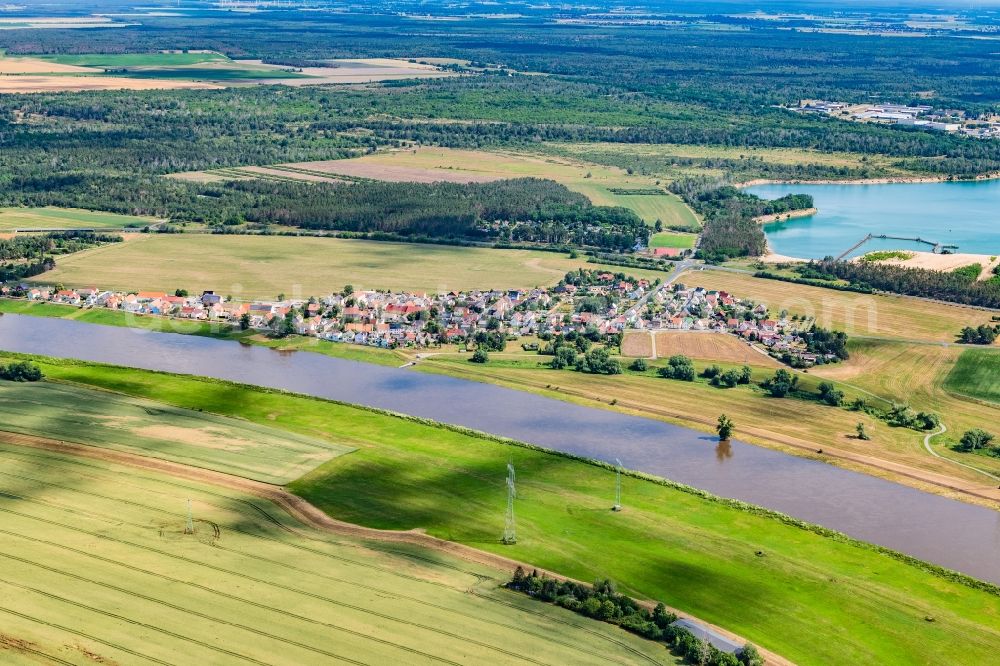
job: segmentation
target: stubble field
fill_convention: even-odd
[[[193,292],[206,289],[241,298],[274,298],[281,292],[290,297],[317,296],[340,290],[347,283],[361,289],[386,289],[433,293],[467,289],[522,288],[554,284],[568,271],[581,267],[601,267],[563,254],[528,250],[506,250],[307,237],[180,235],[150,235],[61,258],[55,269],[34,278],[35,282],[78,286],[97,285],[104,289],[173,291],[181,287]],[[655,279],[665,273],[627,269],[630,274]]]

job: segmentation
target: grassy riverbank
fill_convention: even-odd
[[[764,515],[649,481],[627,477],[624,482],[625,512],[610,513],[614,483],[612,471],[571,459],[335,403],[238,386],[222,382],[81,363],[44,361],[42,365],[48,377],[160,400],[177,406],[201,409],[356,447],[358,451],[331,461],[290,485],[292,489],[336,517],[370,526],[397,529],[424,527],[433,535],[524,560],[585,580],[607,574],[635,595],[660,599],[739,633],[802,664],[988,661],[1000,637],[1000,596],[956,582],[846,540],[828,537]],[[498,540],[503,527],[504,465],[511,458],[519,471],[518,544],[504,547]]]

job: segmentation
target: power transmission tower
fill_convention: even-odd
[[[507,544],[515,544],[517,540],[514,510],[514,499],[516,498],[515,479],[515,473],[513,465],[510,461],[507,465],[507,477],[506,481],[507,489],[507,504],[505,518],[505,526],[502,539],[502,543]]]
[[[622,511],[621,498],[621,474],[623,467],[621,460],[616,458],[617,467],[616,470],[616,483],[615,502],[612,508],[612,511]]]
[[[194,524],[191,504],[191,500],[189,498],[187,501],[187,514],[185,527],[184,534],[194,534]]]

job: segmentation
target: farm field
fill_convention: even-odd
[[[679,144],[550,143],[549,146],[560,154],[573,155],[585,160],[593,159],[602,163],[614,163],[634,158],[654,169],[653,173],[668,177],[674,176],[681,172],[693,170],[704,173],[712,171],[704,167],[679,167],[671,165],[671,158],[759,160],[771,164],[804,165],[812,164],[833,167],[846,167],[850,168],[875,167],[900,176],[912,175],[906,170],[895,165],[892,157],[881,155],[864,155],[859,153],[818,151],[799,148],[766,148]]]
[[[670,232],[660,232],[654,234],[650,237],[649,248],[667,247],[671,248],[688,249],[693,248],[697,237],[695,235]]]
[[[750,298],[766,305],[775,313],[785,309],[791,314],[806,315],[815,318],[817,325],[844,331],[850,336],[874,336],[942,342],[953,342],[964,326],[977,326],[989,321],[989,314],[980,310],[899,296],[875,295],[846,292],[755,277],[751,275],[713,270],[687,272],[679,281],[689,286],[701,286],[707,289],[724,290],[740,297]]]
[[[271,502],[241,490],[88,457],[82,458],[11,444],[0,438],[0,511],[4,544],[0,547],[3,637],[2,660],[6,663],[53,662],[76,664],[177,663],[243,663],[292,664],[348,662],[364,655],[367,663],[431,663],[451,659],[469,663],[674,663],[666,649],[619,630],[497,588],[508,573],[410,545],[373,542],[305,527]],[[190,498],[195,534],[185,534],[186,506]]]
[[[33,279],[37,283],[82,286],[95,284],[107,289],[142,289],[172,292],[179,287],[194,290],[210,289],[242,298],[273,298],[281,292],[291,297],[327,294],[349,283],[360,289],[386,289],[433,292],[482,288],[525,288],[556,283],[566,272],[584,266],[594,268],[601,266],[552,252],[395,243],[330,238],[179,234],[175,235],[145,235],[132,241],[76,253],[59,261],[56,268]],[[627,269],[631,275],[654,278],[665,276],[662,272]]]
[[[681,354],[694,359],[772,367],[780,367],[779,363],[762,353],[756,351],[733,335],[704,332],[681,331],[660,331],[655,333],[655,356],[664,359],[676,354]],[[648,331],[626,331],[622,344],[622,354],[627,357],[653,357],[654,350]]]
[[[64,229],[99,228],[103,227],[118,228],[129,226],[141,227],[158,222],[156,219],[95,211],[49,207],[43,208],[26,208],[9,207],[0,209],[0,231],[11,231],[17,229]]]
[[[1000,351],[969,349],[960,354],[954,366],[948,374],[944,383],[944,387],[951,392],[995,403],[1000,407]]]
[[[278,484],[290,481],[332,457],[349,452],[351,448],[242,421],[168,406],[163,404],[80,387],[48,382],[28,383],[0,382],[0,408],[4,415],[2,430],[134,453]]]
[[[500,179],[532,177],[550,179],[585,195],[595,204],[630,208],[650,224],[659,219],[666,225],[676,225],[697,229],[700,225],[692,211],[675,195],[666,193],[659,195],[615,193],[611,190],[663,189],[652,177],[627,175],[626,170],[559,157],[510,152],[492,152],[429,147],[425,148],[379,152],[353,159],[289,164],[281,166],[299,170],[306,175],[324,174],[414,182],[448,181],[453,182],[481,182]]]
[[[875,340],[849,341],[851,359],[844,363],[811,370],[811,374],[849,383],[910,406],[914,409],[932,411],[940,414],[949,432],[932,440],[936,452],[947,457],[1000,475],[1000,460],[986,456],[975,456],[951,451],[949,447],[958,441],[965,430],[980,428],[999,434],[996,424],[1000,421],[1000,407],[984,401],[997,382],[997,361],[1000,353],[983,350],[967,349]],[[962,468],[950,464],[950,472],[958,476]],[[979,476],[979,481],[996,485],[988,478]],[[970,395],[981,400],[968,400],[964,395]]]
[[[0,80],[0,92],[16,92],[172,88],[213,88],[233,84],[266,82],[290,85],[357,84],[393,80],[438,78],[457,75],[430,65],[393,59],[355,59],[331,60],[328,67],[291,68],[267,64],[259,60],[233,60],[219,53],[206,51],[182,52],[62,54],[25,57],[6,57],[0,52],[0,74],[12,75]]]
[[[322,401],[243,388],[208,380],[85,364],[42,361],[47,376],[115,390],[226,415],[237,413],[251,421],[308,435],[318,430],[359,450],[323,465],[289,487],[334,517],[378,528],[426,528],[430,534],[519,559],[585,580],[610,575],[625,592],[666,602],[740,634],[800,664],[944,662],[987,659],[1000,636],[1000,597],[941,578],[874,551],[659,484],[632,478],[624,479],[625,512],[610,512],[615,476],[608,470],[537,451],[513,447],[432,426]],[[506,547],[498,542],[503,526],[503,468],[510,458],[519,471],[518,544]],[[828,640],[812,640],[819,627]]]

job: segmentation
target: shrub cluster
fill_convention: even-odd
[[[27,361],[16,361],[5,365],[0,365],[0,379],[11,381],[26,382],[33,382],[41,380],[43,376],[41,369],[34,363]]]

